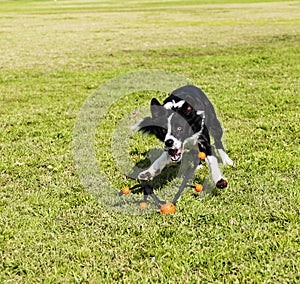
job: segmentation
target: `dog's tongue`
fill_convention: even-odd
[[[180,158],[182,152],[182,148],[178,148],[180,149],[170,149],[169,148],[168,153],[172,158],[172,159],[176,161],[177,160]]]

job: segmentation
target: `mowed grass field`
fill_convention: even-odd
[[[300,250],[299,123],[300,1],[245,1],[241,0],[183,1],[7,1],[0,0],[0,211],[0,283],[300,283]],[[77,116],[85,100],[103,83],[118,76],[141,69],[169,71],[183,75],[206,92],[221,118],[226,135],[226,148],[234,163],[234,167],[223,167],[224,174],[229,180],[229,188],[217,191],[203,199],[187,193],[179,200],[176,214],[164,216],[158,213],[139,215],[121,214],[109,209],[86,191],[77,174],[73,157],[73,131]],[[135,99],[129,99],[112,107],[105,138],[98,134],[97,154],[105,156],[103,169],[116,187],[132,182],[120,174],[109,152],[110,138],[109,133],[126,112],[136,107]],[[149,105],[149,95],[141,94],[137,104]],[[136,146],[136,160],[140,149]]]

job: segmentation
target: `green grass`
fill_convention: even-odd
[[[134,283],[210,283],[214,282],[239,283],[298,283],[300,276],[300,248],[299,121],[300,1],[265,2],[258,1],[200,1],[139,1],[0,1],[0,147],[1,151],[0,170],[0,283]],[[181,74],[203,89],[214,104],[221,119],[226,133],[226,149],[236,165],[222,169],[231,186],[202,199],[187,191],[178,204],[176,214],[168,216],[158,214],[132,215],[116,213],[90,195],[81,183],[73,160],[73,134],[76,119],[85,100],[106,81],[139,69],[156,69]],[[107,179],[117,187],[132,182],[118,171],[110,153],[110,143],[113,130],[137,102],[146,106],[153,92],[129,95],[125,105],[117,101],[111,106],[111,112],[99,126],[96,135],[96,149],[101,171],[107,172]],[[137,142],[130,141],[132,158],[136,162],[145,158],[143,152],[160,145],[153,139],[136,136]],[[199,179],[208,171],[206,167]],[[154,93],[162,99],[165,95]]]

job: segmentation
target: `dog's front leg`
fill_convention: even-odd
[[[141,180],[151,180],[163,170],[165,166],[171,162],[171,160],[166,150],[165,152],[163,152],[161,156],[156,160],[153,163],[150,167],[150,168],[142,172],[138,175],[138,179]]]

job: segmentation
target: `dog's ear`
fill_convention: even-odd
[[[193,113],[194,109],[193,108],[189,103],[185,102],[182,107],[181,110],[182,111],[184,115],[188,117],[189,116]]]
[[[160,103],[156,98],[152,98],[151,103],[151,107],[150,105],[152,117],[155,118],[159,117],[163,115],[165,111],[163,107]]]
[[[152,98],[151,102],[151,106],[154,105],[156,105],[161,106],[160,102],[155,98]]]
[[[187,115],[187,117],[193,114],[194,110],[194,100],[191,96],[187,96],[185,99],[185,103],[182,105],[181,110],[186,117]]]

